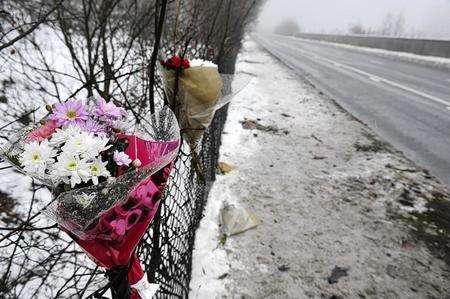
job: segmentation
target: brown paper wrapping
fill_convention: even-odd
[[[179,78],[179,86],[176,101],[173,96],[175,88],[175,78],[176,72],[172,70],[163,69],[166,92],[169,97],[169,102],[172,107],[175,107],[174,111],[187,140],[194,150],[202,137],[205,129],[210,125],[215,112],[215,108],[220,96],[223,85],[223,82],[217,68],[199,66],[183,70]]]

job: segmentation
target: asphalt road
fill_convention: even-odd
[[[258,43],[290,67],[305,76],[321,90],[333,98],[343,107],[404,153],[409,158],[428,170],[448,186],[450,186],[450,72],[410,62],[406,62],[318,42],[272,35],[258,35],[254,37]]]

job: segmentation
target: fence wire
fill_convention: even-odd
[[[192,167],[193,160],[191,155],[185,153],[182,149],[172,172],[170,181],[166,190],[165,198],[151,228],[142,240],[138,251],[150,279],[154,279],[162,285],[157,298],[187,298],[189,293],[189,281],[190,283],[192,253],[195,239],[195,232],[203,215],[204,208],[210,188],[215,177],[219,155],[220,141],[228,109],[225,107],[217,112],[211,125],[207,131],[202,142],[202,150],[198,158],[202,166],[204,178],[200,179]]]

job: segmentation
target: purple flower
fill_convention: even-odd
[[[122,166],[130,166],[128,165],[132,162],[129,156],[124,152],[120,152],[116,150],[114,153],[113,158],[117,165]]]
[[[83,122],[88,119],[88,114],[85,109],[85,107],[82,102],[72,99],[64,103],[60,103],[56,104],[52,114],[50,115],[49,119],[54,120],[60,126],[64,126],[72,124],[79,124]]]
[[[102,98],[100,98],[97,103],[97,108],[96,106],[95,114],[100,117],[113,118],[119,118],[125,115],[125,110],[121,107],[116,106],[112,101],[108,102],[104,101],[106,100]]]
[[[85,131],[89,132],[98,136],[106,136],[106,131],[107,129],[105,125],[103,125],[96,121],[92,119],[88,119],[86,122],[81,124],[80,127]]]

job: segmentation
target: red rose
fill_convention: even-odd
[[[190,61],[186,59],[183,59],[182,64],[182,68],[185,69],[190,68]]]
[[[181,66],[182,62],[181,58],[177,55],[173,56],[175,57],[170,58],[169,62],[171,66],[172,65],[175,68],[179,68]]]
[[[180,68],[182,69],[186,69],[190,67],[190,63],[188,59],[182,59],[180,56],[176,55],[171,58],[170,58],[165,61],[161,61],[161,65],[162,65],[167,68],[175,70]]]

